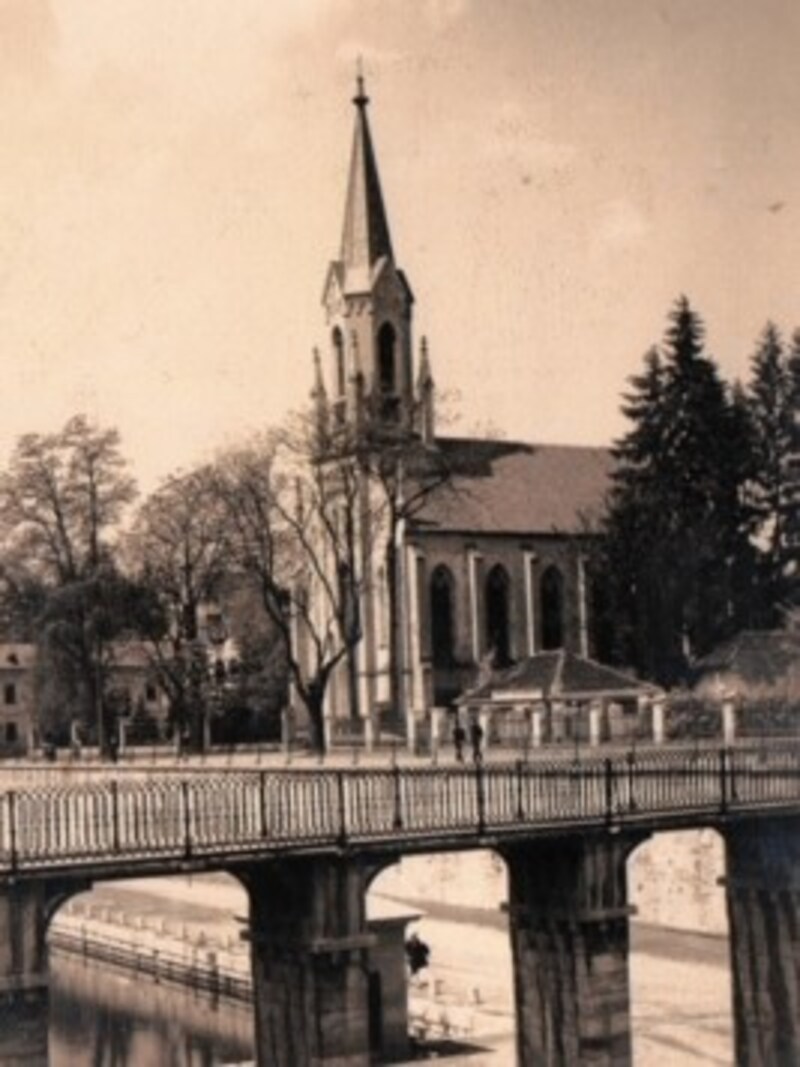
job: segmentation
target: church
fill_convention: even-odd
[[[327,339],[317,363],[313,399],[337,425],[355,424],[369,410],[391,448],[400,436],[415,441],[448,470],[447,486],[424,495],[419,506],[399,524],[396,534],[396,661],[401,706],[409,736],[434,706],[451,706],[488,666],[504,666],[541,651],[563,649],[585,656],[592,654],[590,598],[586,561],[590,525],[602,511],[612,463],[608,449],[437,435],[433,359],[423,338],[417,354],[413,334],[414,295],[409,280],[396,261],[371,133],[363,79],[359,77],[355,105],[355,122],[340,249],[325,275],[323,302]],[[349,662],[340,664],[327,693],[326,718],[334,723],[355,718],[380,723],[391,711],[386,581],[381,553],[371,551],[361,564],[374,572],[374,581],[363,583],[362,636]]]

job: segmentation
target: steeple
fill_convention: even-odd
[[[335,425],[355,425],[368,417],[370,432],[408,433],[413,430],[414,396],[412,341],[412,310],[414,297],[404,273],[395,261],[367,114],[368,99],[360,70],[353,102],[356,110],[340,254],[329,266],[322,298],[330,340],[328,382],[332,384],[332,408]]]
[[[365,92],[363,75],[359,72],[357,79],[357,91],[353,101],[356,108],[356,117],[351,156],[340,257],[346,270],[370,269],[381,257],[393,258],[391,241],[367,114],[369,99]]]

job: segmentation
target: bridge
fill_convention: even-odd
[[[2,1051],[3,1019],[15,1019],[16,1048],[26,1019],[32,1035],[46,1028],[46,923],[61,902],[98,879],[225,869],[240,879],[249,892],[258,1063],[272,1067],[360,1067],[370,1062],[369,987],[364,961],[370,941],[364,902],[370,882],[385,866],[408,853],[491,847],[505,859],[509,878],[509,919],[515,975],[518,1063],[524,1065],[630,1064],[627,859],[636,846],[657,831],[703,826],[716,827],[725,840],[737,1065],[783,1065],[800,1060],[800,744],[781,745],[666,752],[653,749],[576,761],[560,758],[479,766],[353,768],[345,770],[235,769],[213,772],[159,771],[128,780],[109,776],[75,786],[29,786],[0,793],[0,1061],[31,1064],[30,1052]]]

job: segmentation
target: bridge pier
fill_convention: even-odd
[[[0,885],[0,1062],[7,1067],[46,1067],[48,1031],[48,981],[45,938],[47,918],[47,887],[45,882],[3,881]]]
[[[732,825],[725,832],[727,870],[725,881],[729,922],[733,994],[735,1061],[738,1067],[781,1067],[800,1063],[800,818],[772,818],[746,821]]]
[[[246,879],[250,898],[250,929],[256,1024],[256,1062],[266,1067],[366,1067],[370,1062],[369,978],[366,955],[375,938],[367,932],[365,902],[368,873],[358,861],[333,858],[304,858],[269,862],[251,868]]]
[[[646,836],[641,834],[615,834],[550,839],[503,849],[509,872],[509,911],[517,1023],[517,1062],[522,1067],[624,1067],[632,1063],[628,967],[630,910],[627,899],[626,863],[629,853]]]

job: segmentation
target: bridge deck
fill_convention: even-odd
[[[516,838],[637,825],[647,829],[713,824],[739,816],[800,812],[800,743],[788,743],[780,748],[742,748],[671,753],[649,752],[574,762],[566,759],[473,767],[322,770],[239,770],[183,774],[153,774],[145,781],[107,781],[76,786],[9,790],[0,794],[0,874],[41,876],[60,871],[85,872],[212,866],[283,853],[456,848]]]

